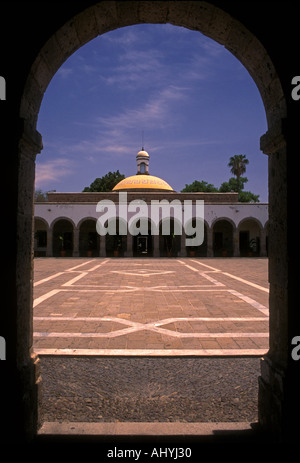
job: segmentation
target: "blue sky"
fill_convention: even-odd
[[[126,176],[136,174],[136,154],[142,147],[142,133],[145,149],[150,155],[150,174],[164,178],[177,192],[195,180],[204,180],[218,187],[232,176],[227,165],[230,157],[236,154],[245,154],[249,160],[246,174],[248,181],[244,189],[260,195],[260,202],[268,202],[267,174],[267,158],[259,149],[259,138],[267,129],[265,113],[259,92],[248,72],[236,58],[222,46],[198,32],[170,25],[156,25],[144,24],[117,29],[98,37],[82,47],[69,58],[56,73],[45,92],[38,119],[38,131],[42,134],[44,147],[36,162],[36,188],[46,191],[76,192],[91,184],[95,178],[117,169]]]

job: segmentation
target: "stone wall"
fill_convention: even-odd
[[[220,204],[224,203],[229,204],[233,204],[238,202],[238,193],[231,192],[229,193],[207,193],[203,192],[195,193],[160,192],[149,192],[145,191],[141,192],[133,192],[127,191],[127,198],[129,202],[136,199],[142,199],[148,203],[149,203],[153,200],[158,200],[165,199],[171,202],[172,200],[177,199],[181,201],[188,200],[203,200],[207,203],[212,204]],[[54,203],[97,203],[101,200],[106,199],[111,200],[118,204],[119,192],[94,192],[72,193],[48,192],[48,201]]]

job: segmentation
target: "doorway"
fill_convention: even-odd
[[[149,251],[148,248],[148,236],[138,236],[137,239],[137,251],[136,249],[137,254],[143,255],[147,255]]]

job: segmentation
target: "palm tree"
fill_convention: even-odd
[[[227,167],[231,167],[231,173],[232,173],[236,176],[238,181],[243,173],[245,173],[246,169],[246,165],[249,164],[249,160],[247,159],[245,155],[235,155],[231,157]]]

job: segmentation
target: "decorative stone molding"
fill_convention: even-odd
[[[263,153],[269,155],[282,148],[286,143],[286,133],[287,119],[281,119],[275,123],[268,130],[265,134],[261,136],[260,141],[260,148]]]
[[[25,119],[20,118],[20,133],[21,133],[19,141],[19,149],[20,153],[28,155],[35,156],[42,151],[43,147],[42,138],[41,134],[33,127],[30,122]]]

